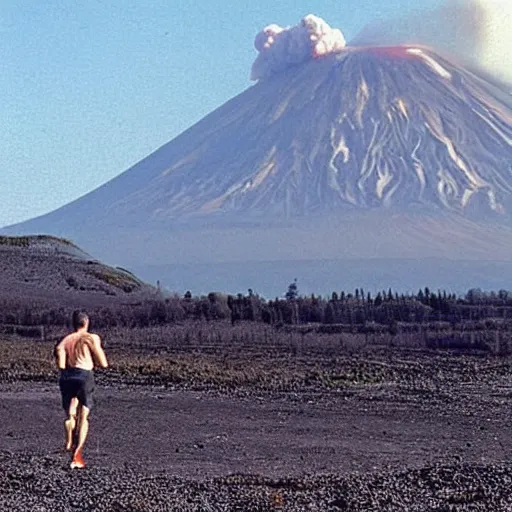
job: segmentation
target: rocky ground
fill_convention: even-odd
[[[54,371],[51,367],[51,344],[10,339],[0,344],[0,509],[14,511],[143,511],[172,510],[195,511],[335,510],[356,511],[512,511],[512,430],[509,425],[512,383],[509,360],[481,355],[417,351],[393,348],[346,352],[348,347],[302,339],[300,347],[273,342],[272,349],[256,341],[250,351],[230,344],[177,346],[147,331],[137,346],[128,336],[110,337],[107,347],[113,369],[98,375],[97,398],[85,457],[88,464],[86,470],[68,470],[69,456],[62,452],[62,416]]]
[[[509,511],[512,506],[510,491],[512,468],[502,465],[474,466],[470,465],[432,466],[411,470],[360,475],[354,474],[331,474],[293,478],[278,478],[241,474],[196,480],[175,476],[171,472],[149,473],[132,467],[119,469],[96,468],[73,472],[57,465],[52,458],[21,454],[17,456],[1,453],[0,458],[1,464],[0,499],[4,510],[44,512],[84,510],[97,511],[168,511],[173,510],[196,511],[271,511],[275,510],[310,511],[342,510],[351,511],[457,511],[461,510],[484,511]]]

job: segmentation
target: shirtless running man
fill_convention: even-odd
[[[82,454],[82,450],[88,434],[89,424],[88,418],[93,404],[93,394],[95,385],[93,371],[95,362],[104,369],[108,367],[107,359],[101,344],[100,336],[88,332],[89,324],[89,318],[85,313],[75,312],[72,319],[75,332],[65,337],[56,347],[57,364],[60,371],[59,385],[62,397],[62,405],[66,413],[65,427],[66,437],[66,450],[71,451],[73,447],[73,440],[75,429],[78,429],[78,442],[73,452],[71,468],[83,468],[85,465]]]

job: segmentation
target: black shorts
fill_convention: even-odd
[[[61,375],[59,381],[59,386],[62,397],[62,405],[66,413],[69,409],[72,398],[78,398],[80,404],[86,407],[90,410],[93,405],[93,394],[95,386],[93,371],[90,371],[79,368],[67,368],[61,372]]]

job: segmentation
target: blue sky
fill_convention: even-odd
[[[332,27],[340,28],[348,41],[367,23],[374,20],[394,17],[441,4],[435,0],[390,0],[331,0],[308,2],[301,0],[260,0],[251,3],[229,0],[195,2],[162,0],[88,0],[82,3],[63,0],[0,0],[0,118],[4,127],[0,143],[0,226],[18,222],[50,211],[88,192],[124,171],[232,97],[250,86],[249,72],[256,55],[253,44],[255,34],[267,24],[294,25],[306,14],[313,13],[325,19]]]

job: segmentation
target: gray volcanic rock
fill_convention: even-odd
[[[369,257],[402,257],[405,249],[409,257],[440,256],[469,259],[487,257],[508,259],[512,245],[510,218],[512,211],[512,102],[510,96],[481,78],[452,64],[425,47],[356,47],[288,69],[256,84],[118,177],[84,197],[49,214],[10,228],[8,232],[49,232],[73,238],[103,257],[125,258],[144,263],[163,261],[157,253],[165,253],[166,261],[186,261],[196,257],[204,261],[220,261],[256,259],[296,258]],[[154,249],[149,255],[145,248],[149,243]]]

